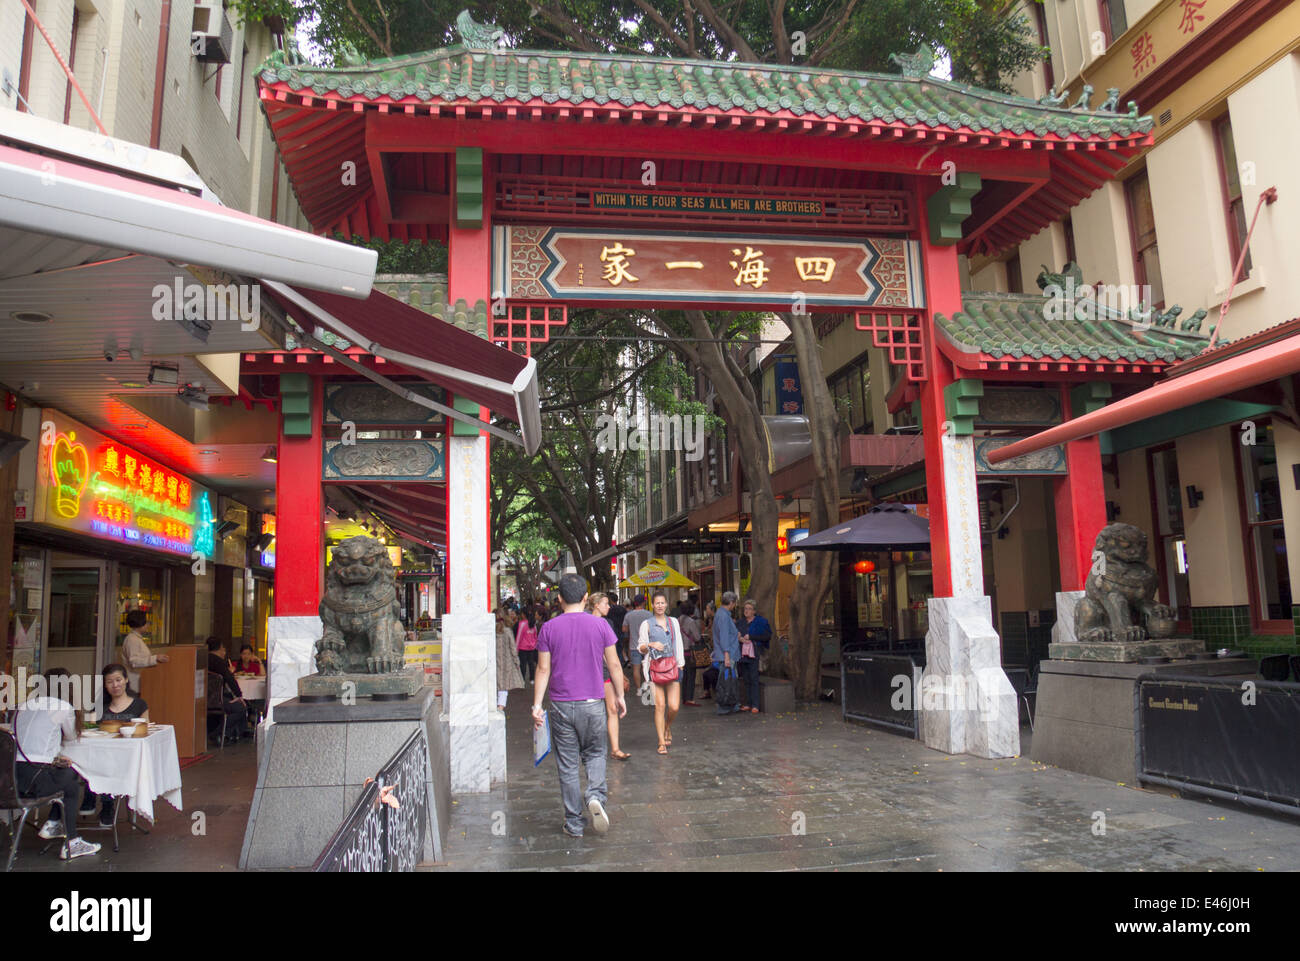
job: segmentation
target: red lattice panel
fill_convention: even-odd
[[[567,325],[567,305],[507,302],[505,317],[492,317],[493,342],[530,357],[533,345],[549,342],[552,329]]]
[[[887,349],[890,362],[895,365],[904,367],[907,380],[918,383],[927,380],[928,374],[925,358],[922,319],[920,313],[881,311],[857,311],[855,321],[857,329],[871,332],[874,347]]]

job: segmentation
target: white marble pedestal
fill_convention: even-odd
[[[1056,607],[1057,617],[1051,632],[1051,644],[1072,643],[1077,641],[1075,626],[1075,614],[1078,603],[1086,594],[1083,590],[1056,593]]]
[[[991,599],[986,596],[929,599],[929,628],[926,638],[927,662],[921,685],[920,737],[928,747],[951,754],[964,753],[987,758],[1014,757],[1020,754],[1018,707],[1014,690],[1001,667],[1000,639],[991,621]]]
[[[496,707],[495,618],[492,614],[449,614],[442,616],[444,702],[450,737],[451,789],[453,793],[484,793],[506,778],[505,717]]]
[[[298,696],[298,680],[315,672],[315,646],[322,636],[323,626],[318,615],[303,616],[273,616],[268,618],[267,634],[268,652],[268,698],[266,723],[272,723],[274,706]]]

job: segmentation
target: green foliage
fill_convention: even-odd
[[[806,0],[777,5],[758,0],[713,5],[714,18],[706,18],[692,0],[504,0],[469,6],[477,22],[493,22],[504,30],[507,44],[524,49],[562,49],[700,59],[797,64],[896,73],[888,54],[911,52],[925,42],[950,53],[954,80],[1005,90],[1010,77],[1042,59],[1045,51],[1034,43],[1025,18],[1003,16],[999,0]],[[247,20],[277,14],[302,25],[305,36],[337,64],[349,46],[372,58],[420,52],[460,42],[453,23],[466,0],[390,0],[386,3],[356,3],[351,0],[234,0],[232,6]]]
[[[337,232],[333,239],[374,250],[379,253],[376,274],[445,274],[447,269],[447,247],[444,243],[432,242],[368,239],[355,234],[350,240]]]

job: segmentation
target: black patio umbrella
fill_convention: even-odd
[[[884,550],[930,550],[930,525],[928,519],[920,517],[903,505],[895,503],[881,503],[872,508],[864,515],[842,522],[790,545],[790,551],[867,549]]]

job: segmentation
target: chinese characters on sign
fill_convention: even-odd
[[[1198,23],[1205,21],[1205,15],[1199,11],[1205,6],[1206,0],[1180,0],[1180,5],[1182,12],[1182,18],[1179,24],[1179,28],[1181,32],[1189,34],[1194,32]]]
[[[1135,77],[1140,76],[1148,68],[1155,65],[1156,59],[1152,38],[1149,31],[1144,31],[1133,43],[1130,50],[1133,61],[1133,73]]]
[[[788,309],[790,304],[923,307],[916,242],[890,238],[845,239],[721,234],[592,230],[520,226],[494,228],[493,289],[509,300],[603,300],[607,301],[761,303]]]
[[[206,508],[208,493],[196,491],[191,481],[138,453],[49,409],[42,413],[42,422],[52,422],[55,428],[54,441],[41,449],[38,477],[36,521],[144,547],[188,555],[211,538],[211,531],[198,529],[195,500],[202,498]]]

